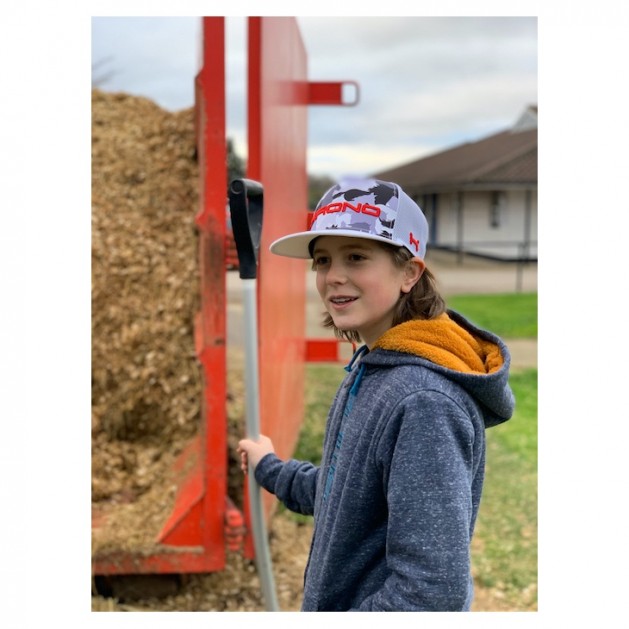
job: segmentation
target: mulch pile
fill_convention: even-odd
[[[194,222],[198,201],[198,166],[195,156],[193,115],[191,110],[174,113],[165,112],[149,100],[121,94],[107,94],[95,91],[93,95],[92,214],[92,344],[94,430],[112,439],[154,441],[190,436],[198,425],[200,382],[193,342],[193,317],[198,307],[197,235]]]

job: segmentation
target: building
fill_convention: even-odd
[[[468,254],[509,261],[537,261],[537,105],[528,107],[512,127],[474,142],[466,143],[409,163],[373,174],[375,178],[397,182],[422,207],[430,226],[429,248],[457,251],[460,255]]]

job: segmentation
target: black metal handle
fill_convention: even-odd
[[[255,279],[257,275],[257,266],[262,228],[263,210],[263,185],[257,181],[246,179],[236,179],[231,182],[229,190],[229,203],[233,235],[237,250],[239,262],[239,274],[241,279]]]

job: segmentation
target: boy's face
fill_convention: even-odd
[[[342,330],[356,330],[369,347],[392,325],[395,306],[402,292],[408,292],[417,281],[423,269],[423,264],[409,263],[406,268],[400,269],[394,265],[391,255],[375,242],[367,239],[337,236],[322,236],[316,239],[313,256],[317,288],[325,306],[332,318],[336,327]]]

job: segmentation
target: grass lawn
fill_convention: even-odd
[[[448,307],[462,314],[478,327],[489,330],[504,338],[537,338],[537,293],[510,293],[508,294],[469,295],[459,295],[448,298],[447,303]]]
[[[487,430],[486,479],[472,549],[474,572],[477,583],[483,587],[499,592],[504,603],[514,610],[536,610],[537,604],[537,369],[529,369],[511,374],[510,382],[516,398],[516,409],[513,417],[506,423]]]

